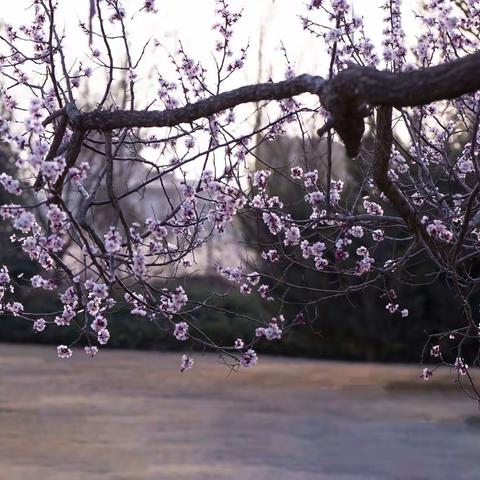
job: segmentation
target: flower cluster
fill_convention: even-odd
[[[280,339],[282,334],[282,330],[279,326],[275,318],[274,318],[267,328],[261,327],[257,328],[255,333],[257,337],[264,337],[268,340]]]

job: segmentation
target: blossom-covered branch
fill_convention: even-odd
[[[367,324],[373,303],[400,325],[427,317],[409,297],[416,285],[443,284],[460,309],[450,324],[428,329],[424,357],[450,367],[470,396],[479,397],[468,365],[478,364],[480,280],[477,256],[480,251],[480,53],[480,40],[474,19],[480,18],[480,2],[429,1],[416,15],[420,34],[408,44],[402,28],[402,8],[398,0],[385,0],[383,43],[376,46],[346,0],[299,2],[301,25],[315,47],[310,52],[325,51],[325,61],[314,75],[298,75],[285,45],[280,48],[282,70],[244,87],[250,49],[235,37],[243,16],[226,0],[217,0],[213,28],[212,55],[197,59],[181,41],[168,50],[159,38],[142,42],[129,32],[148,15],[159,14],[153,0],[142,2],[138,11],[128,10],[120,0],[90,0],[90,14],[76,31],[83,54],[67,48],[66,37],[73,29],[61,27],[69,1],[35,0],[30,23],[18,26],[6,25],[0,34],[1,98],[0,136],[12,160],[0,178],[6,199],[0,209],[12,246],[36,264],[36,272],[16,275],[8,264],[0,269],[0,312],[31,323],[34,333],[59,327],[70,340],[58,346],[58,356],[69,359],[78,344],[92,357],[113,338],[116,315],[122,311],[134,332],[143,321],[185,346],[179,370],[191,370],[195,349],[215,349],[230,367],[253,367],[258,361],[257,346],[279,341],[288,329],[307,328],[316,334],[328,320],[323,307],[331,302],[357,305]],[[45,290],[51,300],[40,310],[20,300],[21,291]],[[205,321],[206,313],[226,319],[225,333],[220,334]],[[421,376],[428,380],[435,368],[425,367]],[[248,309],[236,296],[251,299]]]

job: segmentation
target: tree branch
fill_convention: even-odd
[[[425,227],[418,218],[415,210],[404,194],[390,178],[388,174],[393,138],[392,128],[391,124],[392,120],[392,108],[389,106],[383,106],[377,109],[376,135],[374,147],[373,170],[373,177],[376,185],[379,189],[388,199],[405,221],[411,231],[416,234],[420,241],[428,248],[430,252],[440,252],[439,248],[443,242],[434,240],[428,233]]]
[[[322,103],[332,116],[334,127],[344,143],[349,155],[356,157],[364,129],[363,117],[368,114],[368,106],[380,106],[399,107],[423,105],[438,100],[454,98],[480,89],[480,53],[475,53],[451,62],[433,67],[408,72],[394,73],[377,70],[373,68],[353,66],[341,72],[330,80],[306,74],[277,83],[273,82],[246,86],[227,92],[178,108],[159,111],[127,111],[123,110],[107,111],[98,110],[79,114],[73,108],[74,116],[67,110],[72,128],[80,130],[96,130],[107,131],[120,128],[167,127],[185,123],[190,123],[198,119],[208,117],[241,104],[266,100],[278,100],[309,92],[318,95]]]
[[[266,100],[278,100],[305,93],[318,94],[325,82],[324,78],[304,74],[293,79],[275,83],[271,82],[246,86],[216,95],[182,107],[160,111],[136,111],[126,110],[104,111],[95,111],[81,114],[72,124],[76,128],[87,130],[101,130],[105,131],[119,128],[164,127],[174,126],[183,123],[190,123],[198,119],[208,117],[241,104]]]

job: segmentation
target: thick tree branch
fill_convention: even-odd
[[[326,109],[330,111],[334,119],[336,129],[345,145],[348,154],[353,157],[357,155],[364,129],[363,117],[369,112],[367,106],[410,107],[427,104],[434,101],[452,99],[480,89],[480,53],[476,53],[451,62],[433,67],[411,71],[396,73],[381,71],[372,68],[353,66],[341,72],[323,88],[320,97]]]
[[[373,175],[376,186],[380,189],[395,207],[412,231],[418,232],[423,227],[418,220],[414,210],[402,192],[395,185],[391,180],[388,175],[389,164],[393,139],[391,124],[392,114],[392,107],[380,107],[377,112],[376,134],[374,150],[373,167]]]
[[[286,81],[246,86],[227,92],[178,108],[160,111],[126,111],[122,110],[108,111],[99,110],[80,114],[74,108],[66,111],[71,125],[78,130],[99,130],[106,131],[120,128],[165,127],[192,122],[201,118],[208,117],[241,104],[266,100],[278,100],[309,92],[318,95],[323,105],[332,115],[334,127],[342,139],[350,156],[357,155],[364,129],[363,118],[368,112],[367,106],[387,106],[394,107],[417,106],[444,99],[451,99],[480,89],[480,53],[476,53],[448,63],[424,69],[398,73],[385,72],[371,68],[353,66],[341,72],[331,80],[325,80],[321,77],[305,74]]]
[[[266,100],[278,100],[305,93],[318,94],[325,83],[324,78],[304,74],[293,79],[275,83],[271,82],[246,86],[210,97],[191,104],[178,108],[160,111],[133,111],[129,110],[103,111],[95,111],[82,114],[72,122],[73,126],[85,130],[109,130],[126,127],[132,128],[137,127],[165,127],[177,125],[183,123],[189,123],[201,118],[208,117],[241,104]]]
[[[65,157],[66,167],[61,174],[53,187],[54,191],[58,194],[61,193],[65,179],[70,170],[74,165],[80,153],[85,132],[81,130],[76,130],[78,131],[74,131],[67,148]]]
[[[331,86],[337,95],[343,95],[345,91],[351,92],[358,100],[373,106],[381,106],[402,107],[423,105],[436,101],[456,98],[464,94],[471,93],[480,89],[480,53],[475,53],[447,63],[428,68],[397,73],[376,70],[371,68],[355,66],[341,72],[337,76]]]
[[[66,131],[67,125],[67,118],[64,114],[60,114],[60,119],[57,127],[55,131],[53,139],[49,150],[45,158],[45,161],[49,161],[54,159],[58,154]],[[33,189],[37,192],[41,189],[44,183],[43,175],[40,171],[34,183]]]
[[[440,252],[439,247],[443,246],[440,240],[434,240],[428,233],[425,227],[419,220],[415,210],[404,194],[390,178],[388,174],[393,140],[392,128],[391,124],[392,120],[392,107],[388,106],[384,106],[377,109],[376,128],[376,135],[374,148],[373,169],[373,175],[375,183],[379,190],[383,193],[405,221],[409,228],[431,252]]]

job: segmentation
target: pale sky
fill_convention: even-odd
[[[245,81],[252,82],[257,80],[258,65],[257,60],[258,56],[260,32],[263,32],[263,80],[266,80],[271,72],[276,80],[282,79],[285,68],[285,61],[279,47],[283,42],[296,73],[324,73],[328,64],[321,41],[315,39],[303,30],[298,16],[306,13],[305,0],[231,0],[233,9],[243,9],[244,15],[238,27],[235,45],[242,46],[250,44],[248,61],[244,73]],[[139,50],[144,41],[150,38],[159,40],[169,51],[174,52],[180,39],[191,56],[195,58],[210,61],[216,34],[210,29],[214,21],[215,0],[157,0],[158,15],[140,13],[127,23],[130,41],[134,52]],[[78,21],[87,21],[89,8],[89,0],[61,0],[56,22],[57,28],[65,25],[67,36],[66,46],[72,57],[82,59],[89,51],[86,37],[78,33]],[[355,0],[354,9],[356,15],[363,16],[368,34],[375,44],[379,44],[383,27],[382,19],[384,14],[380,7],[385,0]],[[2,11],[3,20],[17,27],[31,15],[25,11],[31,4],[32,0],[18,0],[8,3],[8,8]],[[408,37],[414,35],[416,23],[411,11],[417,0],[403,0],[403,9],[405,13],[403,24]],[[160,58],[149,56],[143,61],[143,68],[151,70],[153,64],[161,70]],[[123,0],[128,12],[133,12],[143,5],[143,0]]]

